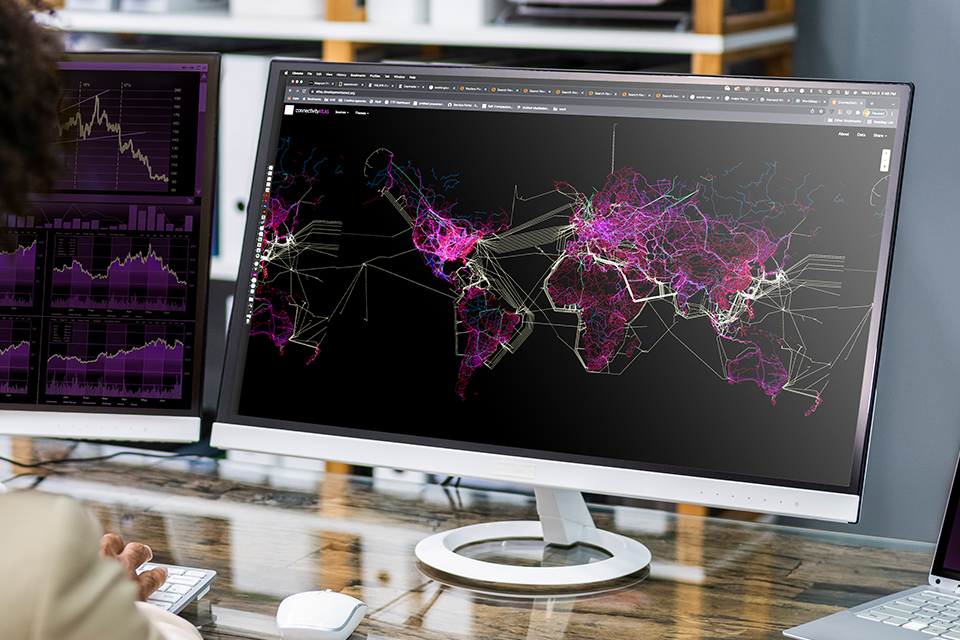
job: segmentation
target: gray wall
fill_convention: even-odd
[[[855,526],[822,527],[896,538],[935,541],[960,444],[960,242],[960,2],[950,0],[797,0],[798,41],[795,52],[795,76],[866,80],[911,81],[917,86],[908,143],[892,279],[880,369],[874,428],[869,456],[861,522]]]

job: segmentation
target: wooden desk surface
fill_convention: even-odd
[[[295,592],[318,589],[339,590],[366,601],[370,611],[352,638],[374,640],[660,638],[781,638],[784,629],[925,581],[933,545],[914,544],[621,507],[591,507],[597,525],[635,538],[647,545],[655,557],[650,576],[639,584],[614,592],[586,597],[521,599],[483,595],[433,582],[418,571],[414,554],[415,543],[431,532],[486,521],[537,518],[532,497],[334,475],[284,479],[283,484],[300,488],[277,489],[271,468],[228,468],[230,463],[180,461],[143,467],[111,464],[69,470],[43,480],[38,489],[79,497],[108,530],[152,546],[156,561],[216,569],[219,575],[209,595],[186,611],[204,624],[200,631],[207,639],[278,638],[273,621],[279,601]]]

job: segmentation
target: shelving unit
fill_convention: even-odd
[[[767,0],[766,11],[748,14],[724,15],[724,0],[694,0],[694,32],[680,32],[644,29],[497,25],[487,25],[470,28],[447,28],[428,25],[411,25],[398,28],[392,25],[363,22],[233,17],[225,13],[207,14],[144,14],[62,11],[49,22],[68,31],[95,33],[113,33],[271,40],[324,42],[324,59],[335,61],[352,61],[358,45],[367,43],[481,47],[647,53],[691,54],[691,72],[706,74],[721,74],[727,64],[743,60],[764,59],[769,75],[789,75],[796,28],[793,22],[793,0]],[[327,14],[335,17],[349,15],[345,10],[335,8],[336,0],[331,0],[331,9]]]

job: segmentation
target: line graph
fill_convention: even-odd
[[[19,395],[28,393],[30,374],[30,354],[31,322],[24,320],[0,320],[0,395],[14,394]]]
[[[186,331],[182,325],[151,325],[116,323],[63,322],[50,324],[50,355],[46,362],[45,391],[47,395],[66,396],[93,396],[123,398],[180,399],[182,395]]]
[[[167,192],[171,179],[171,125],[175,117],[174,96],[168,89],[133,89],[130,83],[120,82],[118,87],[95,88],[88,82],[81,81],[75,87],[65,89],[62,98],[61,120],[58,126],[64,168],[57,177],[55,185],[58,190]]]
[[[184,312],[187,308],[190,255],[188,238],[115,237],[105,236],[75,236],[61,235],[56,238],[54,264],[51,281],[51,308],[61,308],[132,310]]]
[[[32,306],[34,297],[34,282],[36,275],[37,239],[35,235],[29,234],[18,234],[14,239],[16,248],[8,252],[0,251],[0,307],[11,307]]]

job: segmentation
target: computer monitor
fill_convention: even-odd
[[[579,491],[839,521],[857,521],[866,460],[912,88],[909,84],[421,66],[347,65],[278,59],[271,69],[225,369],[214,446],[536,485],[549,541],[595,540]],[[462,564],[446,552],[491,533],[488,529],[428,543],[417,554],[435,569],[485,582],[524,584],[526,579]]]
[[[199,438],[207,290],[209,281],[210,239],[215,183],[220,58],[217,54],[119,53],[68,54],[59,62],[62,84],[58,145],[62,159],[51,192],[31,194],[28,210],[18,215],[0,214],[0,229],[12,251],[0,253],[0,433],[56,437],[164,441],[195,441]]]

